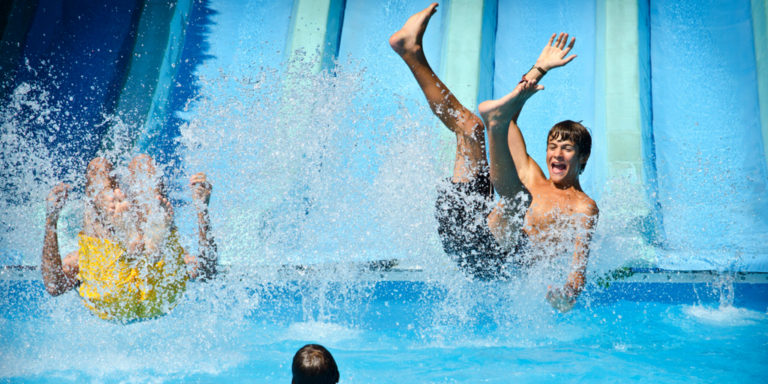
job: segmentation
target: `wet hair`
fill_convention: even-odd
[[[314,344],[308,344],[298,350],[294,356],[292,366],[292,371],[293,375],[292,384],[333,384],[338,383],[340,376],[335,360],[327,349],[320,345]]]
[[[581,167],[580,173],[583,172],[591,152],[592,141],[591,136],[587,128],[579,122],[577,122],[570,120],[564,120],[554,125],[549,132],[547,138],[548,143],[553,140],[568,140],[573,142],[577,149],[577,152],[580,158],[584,158],[584,161]]]

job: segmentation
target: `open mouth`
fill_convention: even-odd
[[[553,163],[552,162],[551,167],[553,170],[553,171],[557,171],[558,173],[565,172],[566,168],[566,164],[564,163]]]

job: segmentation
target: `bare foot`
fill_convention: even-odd
[[[114,189],[113,197],[110,201],[110,205],[109,206],[112,210],[112,214],[118,215],[122,214],[128,211],[130,207],[129,203],[126,199],[125,195],[119,187]]]
[[[155,197],[158,199],[161,208],[165,215],[165,220],[167,225],[171,225],[173,221],[173,217],[174,213],[172,204],[167,198],[159,194]]]
[[[488,128],[503,127],[507,127],[512,119],[516,119],[528,98],[538,91],[544,89],[544,87],[535,83],[537,82],[523,81],[518,84],[510,93],[503,97],[495,100],[490,100],[482,102],[478,107],[478,111],[485,122]]]
[[[184,259],[184,263],[186,264],[189,277],[193,279],[198,276],[199,266],[199,262],[196,257],[185,253]]]
[[[413,54],[422,50],[422,39],[428,23],[431,17],[436,11],[438,3],[433,3],[423,10],[411,16],[405,23],[401,29],[396,32],[390,37],[389,42],[392,49],[400,55]]]
[[[106,198],[107,204],[105,213],[111,216],[113,226],[127,233],[132,218],[130,216],[131,205],[126,199],[125,194],[119,188],[115,188],[110,196]]]

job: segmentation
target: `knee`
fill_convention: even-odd
[[[101,157],[97,157],[90,161],[87,167],[87,174],[98,173],[107,173],[112,170],[112,166],[110,162],[105,158]]]
[[[463,117],[460,121],[460,128],[464,135],[469,138],[475,140],[482,140],[484,136],[485,131],[485,127],[482,120],[473,114],[469,116],[461,116]]]

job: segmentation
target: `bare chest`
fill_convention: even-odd
[[[572,194],[567,193],[557,190],[551,190],[543,189],[532,193],[532,202],[526,213],[524,229],[529,236],[541,236],[550,237],[565,230],[572,229],[575,223],[574,218],[577,201],[577,197]]]

